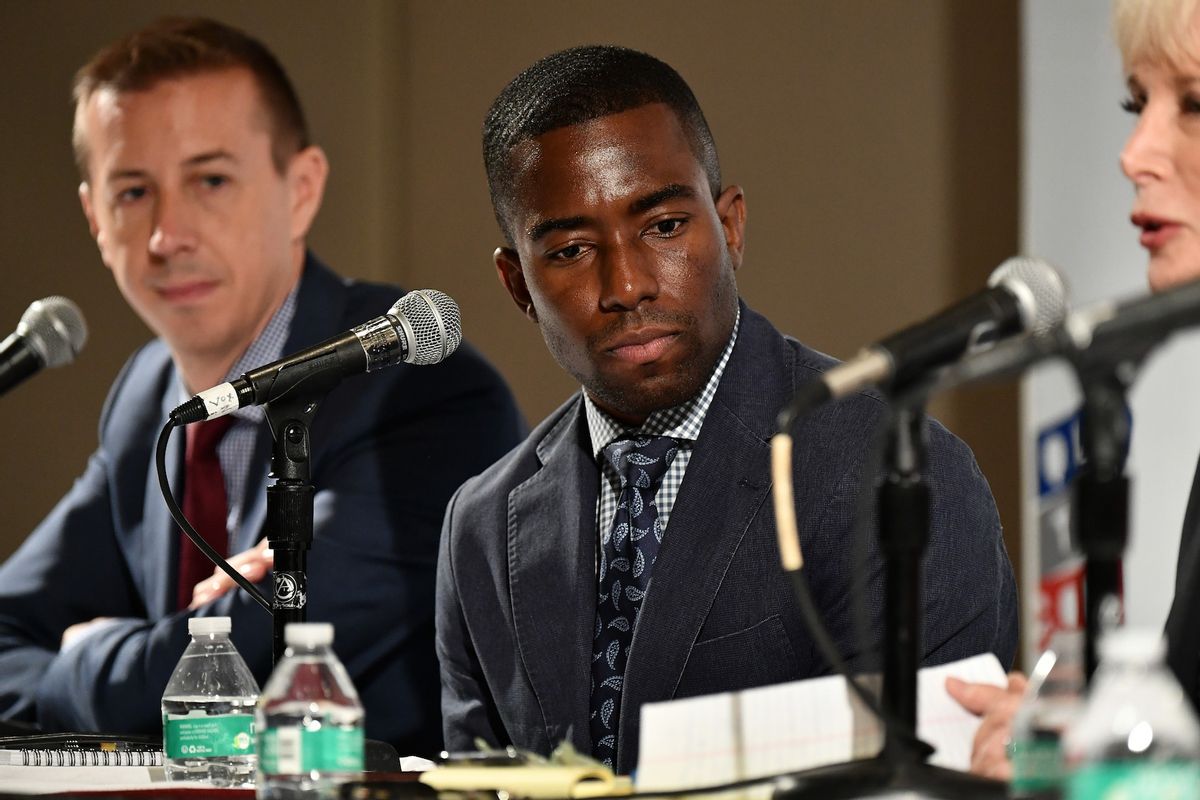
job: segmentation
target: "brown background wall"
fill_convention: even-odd
[[[699,0],[673,5],[611,0],[605,3],[530,0],[520,3],[444,2],[159,2],[48,0],[0,5],[0,247],[0,336],[11,330],[29,301],[51,293],[68,294],[83,306],[93,336],[78,364],[44,374],[0,400],[0,504],[0,559],[15,549],[85,465],[106,387],[128,354],[149,334],[122,301],[90,240],[78,207],[69,141],[69,83],[74,70],[106,41],[162,13],[205,13],[245,27],[272,47],[291,73],[334,172],[312,239],[316,251],[345,274],[442,289],[460,301],[467,334],[508,376],[531,422],[555,407],[575,388],[549,357],[535,328],[516,312],[495,280],[489,254],[500,239],[490,211],[478,150],[479,124],[490,100],[510,77],[540,55],[574,43],[611,42],[648,50],[674,65],[695,89],[719,144],[725,180],[745,187],[749,211],[747,260],[738,277],[742,296],[786,332],[839,357],[982,286],[987,274],[1017,247],[1017,3],[1013,0],[963,3],[952,0],[765,0],[736,4]],[[973,446],[999,502],[1015,563],[1018,516],[1015,390],[1010,388],[939,399],[934,411]]]

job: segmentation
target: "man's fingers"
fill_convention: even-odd
[[[273,566],[273,550],[268,549],[266,539],[253,548],[228,558],[229,563],[251,582],[256,582],[264,578]],[[236,587],[235,581],[219,568],[215,568],[212,576],[198,583],[193,590],[193,596],[188,609],[193,609],[218,598]]]
[[[1006,694],[1007,689],[988,684],[970,683],[951,677],[946,679],[946,688],[951,697],[967,710],[976,715],[982,715],[1002,697]]]

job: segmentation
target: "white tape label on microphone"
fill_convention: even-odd
[[[237,392],[232,383],[227,382],[200,392],[197,396],[204,402],[207,413],[207,418],[211,419],[222,416],[239,408]]]

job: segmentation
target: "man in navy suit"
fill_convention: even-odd
[[[270,618],[241,592],[221,593],[227,585],[211,576],[211,565],[184,566],[196,551],[170,522],[154,473],[154,444],[169,410],[197,392],[385,313],[401,293],[399,288],[343,281],[306,251],[305,238],[322,199],[327,169],[326,157],[309,139],[300,106],[282,67],[260,42],[217,22],[192,19],[158,22],[101,50],[77,75],[74,141],[82,177],[79,195],[92,234],[124,297],[159,338],[133,354],[113,386],[100,423],[100,444],[79,482],[0,570],[0,715],[54,729],[152,732],[160,729],[159,702],[168,677],[185,647],[190,614],[232,615],[234,641],[261,683],[271,668]],[[523,425],[503,380],[471,347],[465,346],[437,367],[401,367],[349,379],[328,395],[311,429],[316,532],[309,560],[308,617],[336,624],[335,646],[365,701],[367,734],[410,752],[435,752],[441,745],[432,626],[436,545],[446,500],[463,480],[483,469],[520,440]],[[240,410],[214,449],[220,470],[208,484],[219,493],[216,544],[258,579],[270,560],[261,543],[271,439],[260,408]],[[167,457],[176,490],[189,491],[183,476],[184,436],[178,432]],[[207,515],[214,506],[211,496],[196,508]]]
[[[523,445],[459,490],[447,511],[439,560],[437,622],[447,748],[470,749],[475,738],[547,752],[564,739],[626,773],[636,765],[641,704],[819,675],[828,671],[804,626],[777,557],[769,502],[768,445],[777,412],[801,385],[835,363],[782,334],[739,300],[734,272],[742,266],[746,210],[742,188],[722,185],[715,144],[692,92],[673,69],[648,55],[616,47],[583,47],[549,55],[515,78],[496,99],[484,123],[484,153],[495,212],[507,242],[494,255],[499,278],[522,313],[538,325],[555,359],[583,388],[536,428]],[[935,664],[990,650],[1010,664],[1017,643],[1014,579],[991,495],[966,446],[934,422],[928,426],[932,527],[924,580],[923,658]],[[841,650],[855,667],[874,665],[873,642],[861,649],[851,623],[852,534],[868,456],[885,402],[866,391],[808,416],[795,429],[796,497],[811,590]],[[865,599],[876,641],[882,620],[879,559],[872,552]]]

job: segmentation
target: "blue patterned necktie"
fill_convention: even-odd
[[[615,761],[625,666],[640,608],[648,587],[651,571],[662,540],[663,532],[654,498],[677,451],[678,441],[669,437],[640,437],[615,441],[604,448],[605,456],[621,478],[618,504],[610,530],[602,534],[599,566],[598,597],[592,665],[591,710],[590,726],[594,756],[611,768]]]

